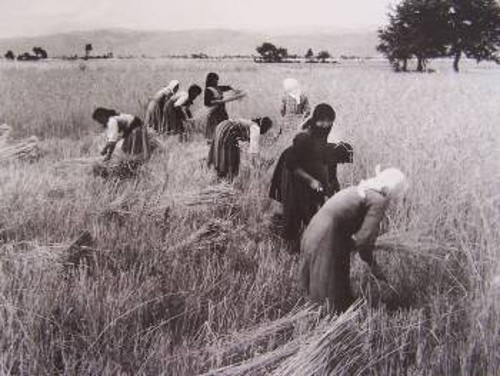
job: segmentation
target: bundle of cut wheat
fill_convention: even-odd
[[[192,207],[197,210],[201,210],[208,207],[229,208],[233,207],[235,205],[237,197],[237,190],[229,184],[222,183],[217,185],[207,187],[200,190],[194,190],[170,195],[160,199],[149,211],[152,214],[158,214],[163,216],[173,207],[180,207],[184,209]]]
[[[139,170],[143,163],[144,162],[138,159],[126,158],[114,158],[109,161],[104,162],[101,157],[85,157],[83,158],[77,158],[65,160],[60,162],[55,166],[58,171],[77,170],[83,169],[91,171],[94,176],[98,176],[106,179],[110,178],[127,179],[137,176]]]
[[[229,205],[233,204],[238,192],[229,184],[222,183],[214,186],[209,186],[201,190],[195,191],[187,192],[174,196],[174,202],[179,205],[186,206],[196,206],[211,205],[215,204],[220,205]]]
[[[429,293],[430,289],[438,286],[442,287],[454,280],[457,266],[452,255],[457,254],[456,249],[445,244],[440,243],[431,238],[423,237],[408,233],[387,234],[380,237],[376,244],[375,249],[377,262],[381,266],[388,282],[382,282],[373,277],[365,263],[361,261],[359,257],[352,257],[353,264],[351,276],[354,291],[359,295],[366,297],[370,303],[377,304],[382,303],[390,308],[395,308],[413,306],[419,306]]]
[[[359,301],[346,312],[338,316],[328,317],[320,319],[321,309],[308,307],[284,318],[236,336],[233,340],[225,344],[218,343],[213,357],[218,357],[227,363],[229,358],[229,365],[208,372],[204,375],[252,375],[308,375],[353,374],[361,369],[366,362],[362,346],[364,342],[363,334],[359,326],[359,317],[362,310],[362,305]],[[286,329],[292,329],[286,336],[276,339],[278,333],[282,333]],[[248,355],[241,361],[241,354]],[[239,349],[237,355],[229,355]]]
[[[41,150],[39,146],[39,141],[37,137],[33,136],[27,139],[14,143],[10,141],[11,128],[5,124],[1,126],[0,133],[0,161],[19,160],[25,160],[32,161],[38,159],[41,154]]]
[[[112,160],[108,162],[97,163],[93,165],[92,170],[94,176],[99,176],[107,179],[108,178],[129,179],[137,176],[139,169],[143,164],[143,161],[139,159],[129,158],[122,158],[120,159]]]
[[[217,249],[222,244],[226,243],[230,233],[234,232],[234,226],[232,226],[231,222],[214,219],[178,243],[172,245],[168,245],[166,251],[169,253],[177,255],[182,251],[188,250],[190,251],[201,250],[209,248]]]

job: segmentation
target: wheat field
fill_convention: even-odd
[[[499,118],[500,72],[497,66],[469,64],[459,76],[451,72],[448,62],[438,65],[435,74],[394,74],[386,64],[375,60],[321,66],[316,64],[265,65],[239,61],[115,60],[83,63],[74,62],[12,63],[0,62],[0,123],[12,125],[14,140],[37,135],[43,152],[38,161],[0,161],[0,374],[13,375],[391,375],[494,375],[499,373],[500,320],[498,275],[500,202]],[[352,144],[356,153],[353,165],[340,166],[339,180],[344,188],[371,174],[376,164],[399,167],[407,174],[412,186],[401,205],[391,209],[375,254],[388,277],[389,285],[377,285],[357,256],[353,255],[352,283],[361,300],[342,316],[327,317],[320,308],[306,304],[297,283],[297,256],[289,255],[271,223],[275,205],[267,197],[273,163],[291,140],[270,135],[264,139],[262,168],[251,169],[244,159],[241,173],[232,186],[221,182],[205,167],[206,143],[196,134],[188,145],[171,138],[134,177],[123,180],[98,177],[77,160],[98,155],[102,129],[89,117],[96,106],[106,106],[143,117],[149,96],[172,79],[179,79],[184,87],[193,82],[202,85],[207,71],[218,71],[222,82],[247,91],[247,99],[228,105],[229,116],[272,116],[277,122],[282,80],[290,75],[300,80],[312,103],[329,102],[337,111],[334,136]],[[92,240],[83,261],[76,266],[68,262],[68,247],[85,231]]]

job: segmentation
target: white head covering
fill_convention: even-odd
[[[175,90],[179,88],[180,82],[177,80],[173,80],[171,81],[170,81],[168,85],[167,85],[165,89],[166,89],[173,93]]]
[[[180,83],[176,80],[171,80],[168,85],[164,87],[155,94],[154,99],[156,100],[160,100],[165,97],[169,97],[174,94],[179,87]]]
[[[283,81],[283,86],[285,93],[289,95],[297,101],[297,103],[300,103],[301,95],[302,93],[299,82],[295,79],[293,78],[288,78]]]
[[[405,176],[398,168],[389,168],[382,171],[380,169],[380,165],[376,165],[376,176],[366,180],[362,180],[358,186],[358,192],[365,198],[367,189],[385,193],[389,199],[395,199],[400,196],[408,189],[409,185]]]

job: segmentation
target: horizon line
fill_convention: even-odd
[[[314,25],[308,26],[304,25],[296,26],[254,29],[248,28],[215,27],[199,28],[165,29],[147,29],[120,27],[100,27],[85,29],[75,29],[41,33],[34,35],[17,35],[4,37],[0,35],[0,40],[17,39],[29,39],[47,37],[58,35],[68,35],[81,33],[104,32],[108,31],[123,32],[146,33],[165,33],[188,32],[196,31],[200,32],[221,31],[226,31],[246,33],[261,33],[265,34],[270,33],[277,33],[277,35],[312,34],[332,33],[336,32],[341,33],[362,33],[375,32],[381,26],[373,25],[348,28],[322,25],[318,26]],[[296,27],[296,31],[292,30]]]

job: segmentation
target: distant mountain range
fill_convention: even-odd
[[[255,47],[267,41],[283,47],[288,48],[289,53],[303,56],[310,47],[316,53],[322,50],[328,50],[332,56],[337,57],[342,55],[353,56],[376,56],[377,31],[342,31],[338,30],[318,31],[290,31],[283,33],[224,30],[147,31],[138,31],[122,29],[106,29],[91,31],[79,31],[34,37],[24,37],[0,39],[0,55],[11,49],[16,55],[31,50],[35,45],[46,49],[50,57],[69,55],[83,55],[85,44],[91,43],[94,49],[93,54],[103,54],[111,51],[116,56],[141,56],[156,57],[197,53],[204,53],[211,56],[234,55],[249,55],[256,54]]]

